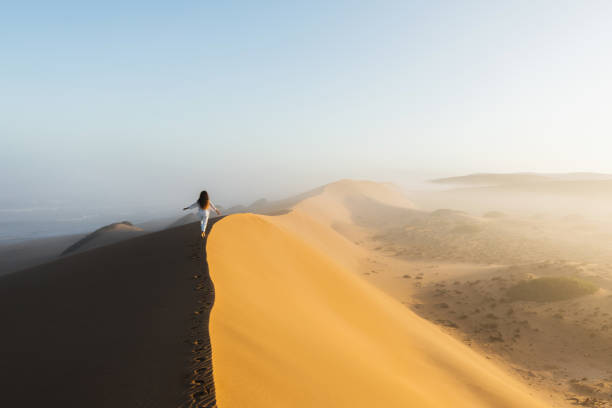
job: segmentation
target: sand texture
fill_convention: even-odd
[[[360,279],[328,256],[276,222],[276,218],[253,215],[233,215],[218,223],[208,243],[208,258],[218,297],[211,318],[214,375],[219,407],[407,407],[543,407],[547,405],[531,395],[528,389],[469,348],[449,336],[399,303]]]

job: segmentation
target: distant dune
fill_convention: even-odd
[[[278,213],[287,211],[300,202],[307,198],[318,194],[324,190],[325,186],[322,186],[295,196],[280,200],[270,201],[264,198],[257,200],[252,203],[241,212],[270,213]]]
[[[102,227],[81,239],[64,250],[61,255],[65,255],[95,248],[107,245],[138,236],[142,235],[146,233],[143,229],[135,226],[126,220],[121,222],[115,223]]]
[[[491,186],[512,185],[520,185],[536,183],[583,181],[591,181],[612,180],[612,175],[600,173],[559,173],[561,174],[517,173],[502,174],[496,173],[477,173],[463,176],[444,178],[432,180],[432,182],[442,184],[449,184]]]
[[[515,184],[510,184],[471,190],[479,192],[492,193],[497,191],[512,192],[517,192],[566,195],[592,197],[608,197],[612,196],[612,179],[604,179],[600,180],[557,180],[533,183]]]
[[[507,184],[540,182],[553,180],[549,176],[533,173],[495,174],[497,173],[478,173],[464,176],[451,177],[432,180],[433,183],[444,184],[475,185],[482,185],[487,186]]]

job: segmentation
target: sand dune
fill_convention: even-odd
[[[529,219],[490,211],[484,217],[447,209],[432,212],[420,210],[392,185],[361,181],[342,180],[285,200],[258,202],[258,211],[279,215],[236,214],[216,222],[206,249],[217,296],[210,324],[215,386],[211,380],[210,349],[205,341],[206,318],[213,296],[201,269],[197,222],[87,251],[0,279],[0,297],[7,334],[0,338],[6,370],[1,383],[11,387],[0,399],[15,404],[28,386],[44,390],[37,402],[67,406],[153,406],[213,406],[216,386],[219,407],[528,407],[567,406],[567,395],[582,405],[606,400],[609,335],[593,335],[600,323],[612,326],[608,309],[611,289],[609,266],[553,260],[564,255],[605,261],[606,244],[588,252],[578,244],[603,235],[604,227],[579,217]],[[558,276],[582,276],[603,288],[596,294],[554,305],[511,304],[502,298],[505,288],[529,276]],[[129,225],[117,225],[103,233],[132,232]],[[35,379],[26,380],[31,366],[43,366]],[[594,349],[589,357],[580,355],[583,348]],[[594,376],[587,380],[577,375],[587,371]],[[515,260],[526,262],[518,265],[498,265]]]
[[[209,262],[218,295],[211,319],[214,375],[219,406],[224,407],[362,407],[382,406],[387,407],[542,407],[547,406],[529,394],[529,390],[473,351],[357,277],[299,236],[287,230],[288,221],[279,218],[295,216],[291,214],[281,217],[267,217],[252,215],[236,215],[228,217],[217,224],[208,244]]]
[[[154,233],[62,258],[50,263],[0,277],[0,362],[0,407],[152,407],[213,407],[214,391],[210,369],[210,349],[208,339],[208,313],[215,295],[202,257],[198,223]]]
[[[333,254],[335,260],[351,270],[355,271],[361,268],[361,259],[368,256],[368,252],[359,247],[359,243],[369,235],[372,227],[381,228],[396,225],[398,219],[410,217],[415,213],[414,206],[394,185],[366,181],[343,180],[327,185],[300,196],[300,202],[296,198],[283,201],[292,205],[284,210],[291,213],[291,217],[275,217],[275,223],[290,231],[318,250]]]
[[[291,207],[293,212],[307,215],[315,222],[330,227],[354,242],[358,242],[365,235],[370,235],[372,227],[378,229],[396,225],[398,219],[408,218],[415,212],[413,203],[394,185],[364,181],[342,180],[324,186],[319,192],[302,200]]]
[[[360,222],[360,234],[346,234],[344,228],[337,228],[338,223],[328,223],[346,239],[346,258],[363,261],[344,265],[455,337],[518,375],[532,388],[545,392],[554,406],[565,407],[573,403],[586,406],[609,406],[612,372],[609,368],[610,297],[606,291],[610,289],[611,241],[610,219],[568,215],[543,214],[534,217],[488,211],[479,216],[448,209],[428,211],[380,207],[385,222]],[[519,279],[549,275],[585,277],[603,289],[597,294],[570,301],[536,304],[510,302],[504,292]],[[308,225],[328,219],[342,219],[337,214],[315,216],[326,211],[350,214],[351,219],[359,221],[360,216],[373,217],[368,209],[336,203],[336,208],[332,205],[315,207],[318,211],[299,215],[310,218]],[[316,237],[307,242],[336,258],[344,252],[319,246]],[[302,238],[307,228],[291,230]],[[298,215],[299,204],[292,215]]]
[[[96,230],[70,246],[63,251],[61,255],[65,255],[104,246],[147,233],[142,228],[138,227],[127,221],[123,221],[116,223],[110,224]]]

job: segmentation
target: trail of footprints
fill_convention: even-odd
[[[199,264],[199,272],[192,275],[193,286],[197,299],[197,307],[191,317],[191,325],[187,341],[191,346],[191,362],[190,371],[186,379],[188,386],[186,397],[180,408],[217,408],[213,376],[212,367],[212,352],[208,328],[210,312],[214,302],[214,287],[209,275],[207,260],[203,255],[205,255],[205,240],[198,243],[194,243],[191,247],[191,260]]]

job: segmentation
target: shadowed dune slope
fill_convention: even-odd
[[[0,407],[61,407],[65,408],[130,407],[210,407],[214,405],[214,389],[210,372],[208,332],[208,315],[214,296],[206,264],[202,259],[199,225],[195,223],[68,256],[46,264],[0,277]]]
[[[37,239],[19,243],[0,246],[0,276],[4,274],[31,267],[51,261],[59,256],[63,250],[85,237],[80,233],[79,235],[71,235]]]
[[[230,216],[218,222],[208,242],[208,260],[217,295],[211,319],[211,338],[215,384],[219,407],[408,407],[545,407],[526,388],[505,374],[488,361],[389,297],[358,278],[350,271],[311,245],[296,232],[301,220],[288,227],[290,214],[278,218],[244,214]]]

